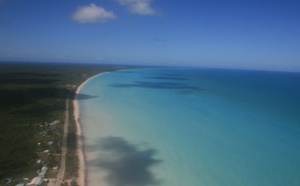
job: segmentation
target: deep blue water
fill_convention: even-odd
[[[235,70],[205,69],[147,69],[112,72],[96,77],[86,84],[82,90],[79,102],[80,108],[80,121],[82,125],[85,138],[89,181],[89,185],[128,186],[160,185],[165,186],[199,185],[204,186],[280,186],[284,185],[295,186],[300,184],[300,73]]]

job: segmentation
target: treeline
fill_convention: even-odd
[[[36,172],[36,167],[35,163],[39,153],[38,143],[43,139],[52,139],[55,143],[53,149],[60,149],[61,141],[62,127],[56,127],[55,130],[61,130],[53,132],[50,128],[46,137],[41,137],[41,131],[45,130],[45,122],[60,121],[60,126],[63,125],[64,120],[65,100],[74,97],[76,87],[88,78],[101,72],[115,70],[121,68],[112,66],[66,64],[22,63],[2,62],[0,65],[0,155],[0,180],[9,177],[15,177],[28,175],[27,172]],[[68,140],[70,150],[69,154],[75,154],[69,161],[74,165],[71,169],[77,169],[77,160],[75,150],[76,148],[76,129],[73,125],[70,129]],[[52,160],[51,164],[55,164],[57,160]],[[69,176],[76,176],[75,173]],[[47,159],[56,159],[50,157]]]

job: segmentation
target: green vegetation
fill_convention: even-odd
[[[90,77],[101,72],[116,70],[123,67],[92,65],[64,64],[14,63],[0,63],[0,142],[0,186],[4,182],[5,178],[12,178],[16,182],[15,178],[30,177],[36,175],[36,171],[44,165],[51,167],[59,165],[65,110],[66,99],[73,100],[77,86]],[[73,116],[73,108],[72,101],[69,101],[69,114],[70,120],[69,124],[68,145],[66,172],[66,177],[77,177],[77,172],[78,160],[76,152],[76,127]],[[43,161],[37,164],[38,159]]]
[[[67,143],[67,147],[66,164],[65,178],[69,179],[74,177],[78,177],[78,167],[79,163],[77,152],[77,137],[76,132],[77,130],[75,121],[74,116],[73,102],[69,102],[69,107],[70,111],[68,131]],[[76,170],[77,170],[77,171],[73,171]]]

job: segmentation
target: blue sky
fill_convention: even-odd
[[[29,61],[52,62],[68,62],[134,64],[169,65],[209,67],[284,70],[300,71],[300,0],[192,0],[93,0],[89,1],[81,0],[0,0],[0,61]]]

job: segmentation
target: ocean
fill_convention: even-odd
[[[281,186],[285,185],[294,186],[300,186],[300,73],[241,70],[207,69],[185,68],[171,69],[142,69],[111,72],[98,76],[87,83],[83,88],[78,96],[80,112],[79,119],[83,129],[88,180],[89,186],[209,186]]]

